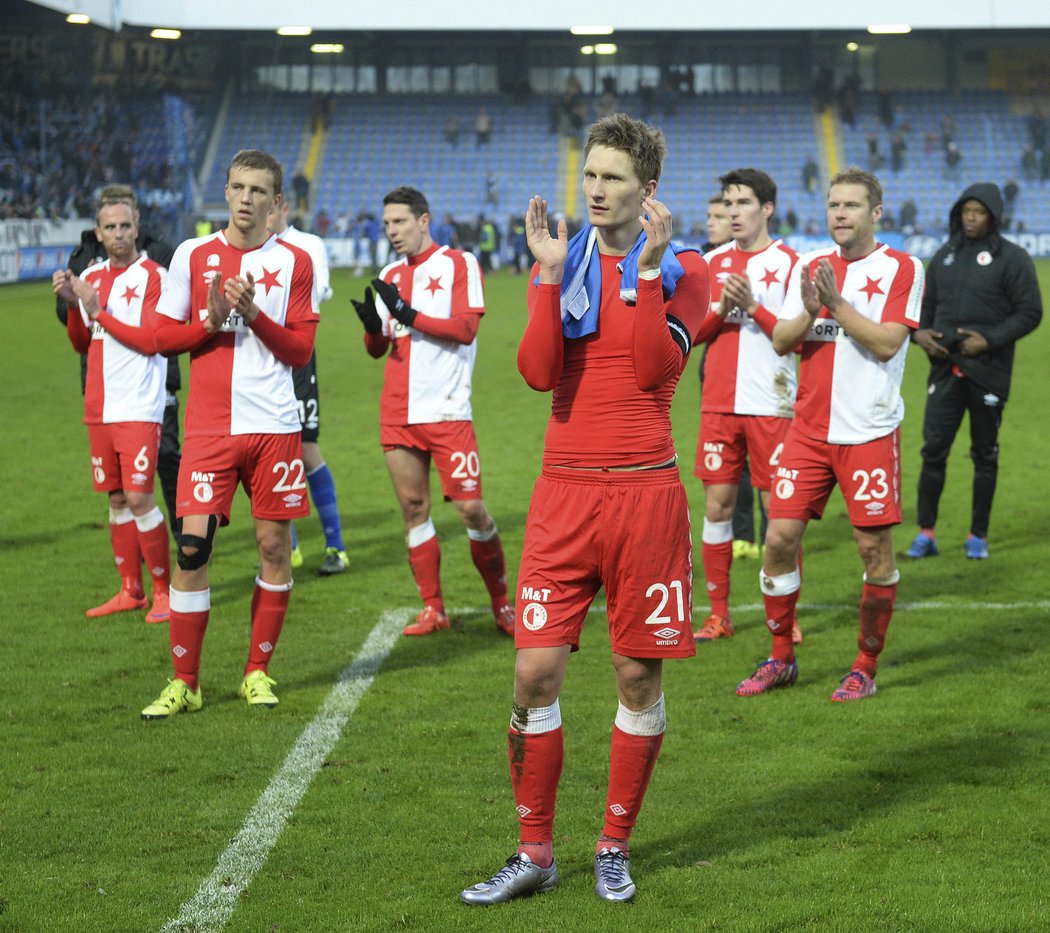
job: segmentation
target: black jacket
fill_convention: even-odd
[[[67,268],[79,277],[91,264],[107,259],[107,254],[95,234],[95,229],[91,228],[82,232],[81,241],[70,255]],[[140,234],[136,241],[138,252],[146,252],[150,259],[167,268],[171,261],[174,251],[170,244],[140,229]],[[177,356],[168,357],[168,366],[166,380],[166,388],[169,393],[177,392],[181,387],[181,375]],[[56,297],[56,314],[63,327],[67,324],[68,305],[61,299]],[[81,358],[81,371],[82,393],[86,385],[87,357],[84,353]]]
[[[945,335],[938,341],[952,351],[950,359],[931,359],[930,383],[945,378],[954,365],[980,386],[1006,400],[1009,394],[1015,342],[1036,328],[1042,319],[1042,301],[1033,261],[1025,250],[999,234],[1004,203],[998,186],[992,183],[976,183],[965,190],[950,212],[950,237],[930,261],[926,274],[926,288],[921,311],[920,328],[934,328]],[[976,240],[967,239],[962,228],[962,205],[971,198],[979,201],[991,212],[991,224],[988,234]],[[989,351],[976,357],[964,357],[958,351],[958,327],[969,328],[981,334],[989,342]]]

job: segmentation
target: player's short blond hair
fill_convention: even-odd
[[[101,210],[106,207],[122,204],[129,206],[137,223],[139,213],[137,205],[137,198],[133,189],[129,186],[121,184],[114,184],[103,187],[99,193],[96,211],[96,224],[100,221]]]
[[[874,174],[854,166],[850,166],[838,173],[829,182],[828,190],[837,185],[844,184],[862,185],[867,191],[869,203],[871,210],[883,204],[883,194],[880,182]]]
[[[584,152],[585,157],[595,145],[610,148],[626,153],[638,178],[643,184],[660,178],[663,161],[667,153],[666,140],[662,131],[640,120],[635,119],[623,113],[615,113],[602,118],[590,126]]]
[[[268,153],[261,150],[249,149],[241,149],[234,155],[227,169],[227,182],[229,181],[230,173],[234,168],[260,170],[269,172],[272,177],[275,195],[281,193],[283,188],[283,168],[281,162]]]

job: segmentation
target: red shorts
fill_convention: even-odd
[[[571,645],[577,651],[585,617],[600,587],[605,586],[611,648],[620,655],[636,658],[690,657],[696,653],[691,624],[692,553],[688,502],[677,468],[612,472],[545,468],[536,483],[528,515],[518,580],[516,646],[522,648]]]
[[[238,483],[242,483],[251,501],[253,517],[268,520],[299,519],[309,515],[309,505],[299,432],[284,434],[248,434],[232,436],[198,436],[187,438],[183,446],[177,486],[176,507],[178,517],[189,515],[218,515],[223,525],[228,524],[232,502]]]
[[[88,431],[94,490],[98,492],[132,491],[137,492],[153,492],[154,481],[161,430],[161,424],[152,422],[120,422],[108,424],[88,424]]]
[[[380,425],[380,441],[385,451],[400,447],[423,452],[433,463],[439,475],[445,500],[469,500],[482,498],[482,477],[475,433],[471,421],[448,421],[404,426]]]
[[[851,524],[856,527],[876,527],[901,523],[900,472],[900,442],[899,428],[890,434],[876,440],[856,445],[831,445],[824,441],[811,438],[794,429],[789,432],[775,475],[769,506],[769,519],[796,519],[804,521],[821,517],[832,489],[838,483],[846,501]]]
[[[702,413],[694,474],[706,485],[724,484],[736,486],[739,482],[745,460],[749,460],[752,486],[769,491],[772,475],[792,419],[772,416],[748,416],[719,413]]]

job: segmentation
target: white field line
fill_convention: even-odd
[[[195,895],[181,907],[178,917],[167,922],[162,928],[162,933],[185,931],[208,933],[222,929],[236,908],[240,896],[264,864],[288,820],[337,741],[397,640],[403,627],[418,609],[400,609],[383,613],[352,663],[343,671],[315,717],[303,732],[268,786],[263,792],[238,833],[220,857],[211,875],[203,881]]]

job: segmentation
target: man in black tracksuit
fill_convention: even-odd
[[[937,555],[935,524],[951,446],[965,413],[969,413],[974,472],[970,534],[964,545],[968,558],[988,558],[987,534],[998,469],[998,432],[1010,387],[1015,342],[1039,326],[1042,315],[1042,302],[1034,265],[1027,251],[999,235],[1004,200],[997,185],[979,182],[966,189],[950,211],[950,238],[928,265],[920,325],[911,338],[930,356],[931,367],[923,431],[922,467],[918,491],[918,522],[920,530],[907,553],[915,558]]]
[[[176,489],[181,453],[179,438],[178,400],[175,394],[181,387],[181,375],[177,356],[172,356],[167,359],[166,398],[157,465],[157,470],[169,516],[169,526],[175,535],[175,505]],[[70,255],[67,268],[79,277],[89,266],[107,259],[107,254],[93,228],[82,232],[81,241]],[[140,229],[140,234],[136,242],[137,252],[148,254],[149,258],[167,268],[175,250],[167,243]],[[56,301],[56,314],[62,325],[66,326],[68,308],[66,302],[59,297]],[[87,354],[81,355],[81,384],[83,393],[86,384]],[[123,196],[135,197],[130,188],[120,187]],[[103,198],[108,190],[115,190],[117,186],[102,191]]]

